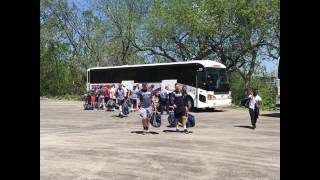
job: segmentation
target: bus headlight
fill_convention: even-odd
[[[212,100],[216,98],[214,95],[212,95],[208,94],[207,97],[208,100]]]

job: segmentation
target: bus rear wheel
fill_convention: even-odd
[[[187,99],[187,106],[189,110],[194,110],[194,103],[192,99],[190,99],[192,98],[188,96]]]

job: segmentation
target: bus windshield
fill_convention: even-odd
[[[229,83],[226,70],[225,68],[206,68],[207,84],[208,89],[209,91],[222,92],[227,92],[230,90],[229,85]]]

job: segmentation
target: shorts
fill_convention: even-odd
[[[175,118],[180,118],[187,115],[187,112],[185,111],[181,111],[179,112],[174,112]]]
[[[150,118],[152,113],[151,111],[151,107],[147,107],[149,108],[142,108],[139,110],[140,116],[140,118],[145,119]]]
[[[135,105],[137,101],[137,99],[131,99],[131,103]]]
[[[117,100],[119,105],[123,105],[123,104],[125,100],[124,99],[122,100],[118,100],[120,99]]]

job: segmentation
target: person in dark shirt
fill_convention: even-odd
[[[149,133],[150,121],[152,110],[152,95],[150,91],[149,92],[147,83],[143,83],[142,85],[142,89],[137,93],[137,98],[136,109],[138,109],[142,120],[143,130],[144,128],[143,134]],[[140,108],[139,106],[140,104]]]
[[[187,110],[188,112],[186,101],[186,96],[182,91],[182,86],[180,83],[176,83],[175,86],[175,91],[172,92],[170,96],[170,105],[173,106],[174,110],[174,114],[176,119],[176,131],[178,132],[180,131],[178,127],[179,122],[183,124],[184,131],[186,134],[189,133],[189,132],[186,126],[187,120]]]
[[[118,88],[116,90],[116,97],[119,107],[119,116],[122,116],[123,114],[122,110],[122,106],[125,101],[126,94],[122,84],[119,84]]]
[[[105,103],[104,99],[105,101],[103,86],[99,86],[99,89],[97,91],[98,107],[99,108],[105,109]]]

